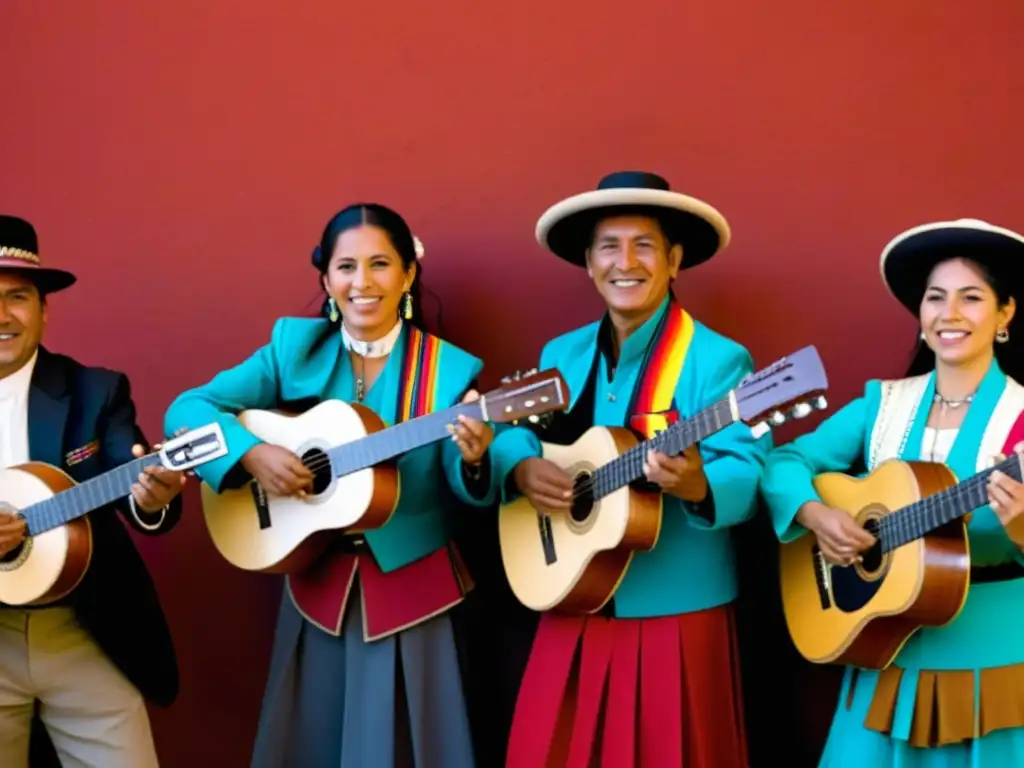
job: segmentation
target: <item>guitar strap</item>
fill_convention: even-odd
[[[442,342],[436,337],[410,324],[401,371],[401,375],[396,413],[396,424],[426,415],[434,410],[438,375],[438,360]]]
[[[630,426],[646,439],[650,439],[679,420],[675,398],[675,391],[689,351],[694,331],[694,322],[691,316],[673,300],[662,317],[645,354],[641,367],[641,373],[634,388],[627,412]]]
[[[678,421],[675,400],[675,390],[688,353],[694,330],[693,318],[673,300],[658,325],[642,361],[641,374],[633,390],[627,412],[627,422],[647,440]],[[598,331],[598,343],[584,388],[571,411],[555,413],[545,427],[529,426],[540,439],[553,444],[568,445],[576,441],[593,425],[597,374],[599,369],[600,339],[607,331],[607,317]]]

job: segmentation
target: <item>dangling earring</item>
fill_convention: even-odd
[[[329,319],[332,323],[337,321],[339,317],[337,306],[335,301],[333,297],[331,297],[328,302],[329,310]]]
[[[996,342],[1001,343],[1005,343],[1009,341],[1009,334],[1007,329],[1003,328],[998,331],[995,338]]]
[[[406,320],[410,320],[413,315],[413,303],[411,293],[407,291],[404,293],[402,303],[402,315]]]

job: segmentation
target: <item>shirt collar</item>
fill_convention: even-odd
[[[606,360],[609,370],[622,366],[638,365],[643,358],[658,326],[671,301],[671,295],[667,295],[663,300],[656,311],[637,329],[625,339],[620,350],[617,362],[614,353],[614,330],[609,315],[605,314],[598,333],[598,347]]]
[[[15,372],[1,379],[0,380],[0,400],[7,400],[27,392],[30,385],[35,365],[38,358],[38,350],[36,350],[28,362]]]

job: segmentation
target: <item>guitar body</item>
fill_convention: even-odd
[[[661,527],[662,501],[660,493],[634,489],[626,485],[595,502],[585,493],[578,498],[571,512],[557,511],[549,515],[535,509],[524,495],[501,509],[499,515],[499,536],[504,567],[513,592],[523,605],[536,611],[557,610],[574,613],[592,613],[601,609],[612,596],[624,577],[635,550],[651,550],[656,544]],[[543,458],[553,462],[574,477],[578,488],[588,480],[590,474],[640,442],[633,433],[623,428],[592,427],[570,446],[543,443]]]
[[[88,517],[84,516],[65,524],[26,538],[18,547],[0,558],[0,602],[11,606],[24,605],[45,605],[65,597],[78,586],[90,565],[93,548],[92,531]],[[35,503],[43,501],[75,486],[75,481],[60,469],[41,462],[30,462],[0,470],[0,510],[15,513]]]
[[[355,532],[378,528],[389,522],[398,502],[399,480],[396,462],[387,462],[337,478],[333,477],[324,451],[386,428],[377,414],[362,406],[329,399],[296,416],[269,411],[251,410],[239,414],[239,422],[263,441],[289,449],[308,462],[318,454],[323,455],[323,469],[316,472],[314,491],[305,498],[277,496],[264,491],[252,480],[240,489],[226,489],[218,494],[204,482],[201,486],[202,504],[208,531],[216,548],[230,563],[245,570],[273,573],[288,573],[304,569],[321,554],[338,532]]]
[[[965,518],[960,518],[922,537],[881,555],[879,547],[864,554],[864,562],[847,567],[828,566],[818,552],[814,534],[807,534],[781,547],[780,566],[782,600],[787,625],[795,646],[804,657],[815,663],[841,663],[868,669],[883,669],[889,665],[906,642],[920,627],[941,626],[953,620],[962,608],[969,588],[970,558]],[[838,473],[822,473],[813,481],[824,505],[846,511],[863,526],[909,504],[957,484],[954,474],[943,464],[889,460],[861,479]]]

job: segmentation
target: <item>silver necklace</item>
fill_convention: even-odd
[[[362,402],[365,395],[364,365],[363,360],[367,358],[380,358],[389,355],[393,349],[400,335],[403,325],[400,318],[390,332],[380,339],[369,342],[357,339],[349,334],[343,323],[340,329],[344,347],[360,357],[359,366],[356,381],[356,398],[358,402]]]
[[[940,403],[951,408],[955,409],[965,404],[969,404],[973,401],[974,397],[973,393],[961,399],[956,400],[948,399],[946,398],[936,391],[933,399],[935,403]]]

